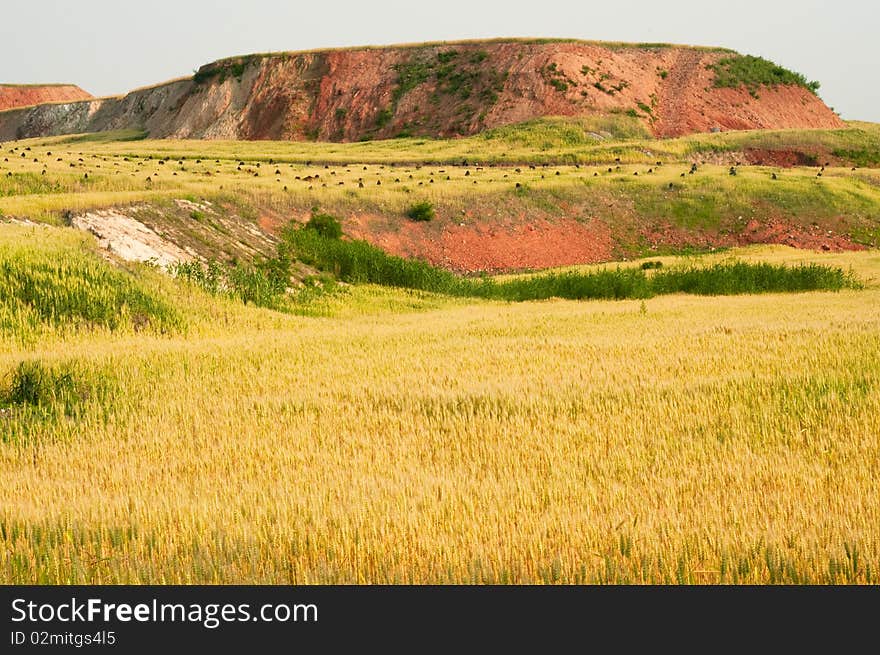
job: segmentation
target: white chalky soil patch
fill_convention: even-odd
[[[73,227],[89,231],[98,239],[101,246],[123,260],[129,261],[152,262],[164,268],[179,262],[193,260],[193,255],[164,239],[146,225],[115,210],[98,210],[74,217],[71,223]]]

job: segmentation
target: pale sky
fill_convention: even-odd
[[[547,0],[478,2],[474,0],[393,1],[312,0],[308,2],[284,2],[277,0],[141,0],[136,2],[117,0],[42,0],[38,1],[0,0],[0,83],[71,82],[96,95],[110,95],[190,74],[203,63],[238,54],[345,46],[500,37],[555,37],[638,42],[657,42],[725,46],[746,54],[760,55],[821,82],[820,96],[845,118],[880,122],[880,34],[880,4],[873,0],[805,0],[774,2],[767,0],[650,0],[607,0],[600,2]]]

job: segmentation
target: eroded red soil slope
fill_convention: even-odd
[[[0,84],[0,111],[21,107],[43,104],[43,103],[77,101],[92,99],[91,95],[75,85],[6,85]]]

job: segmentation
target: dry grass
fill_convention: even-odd
[[[176,292],[192,323],[187,335],[166,336],[128,331],[49,335],[26,349],[11,341],[0,341],[0,373],[9,374],[24,359],[55,365],[73,361],[83,370],[113,371],[112,395],[71,417],[34,424],[31,440],[0,443],[0,581],[7,583],[196,583],[459,582],[880,583],[880,289],[872,283],[863,291],[721,298],[665,297],[639,302],[462,303],[434,296],[357,287],[325,319],[287,316],[213,300],[183,286]],[[880,267],[876,252],[827,256],[875,280]],[[787,249],[761,249],[745,258],[780,260],[794,256]],[[20,420],[15,408],[0,413],[0,423]]]
[[[498,303],[363,286],[344,288],[292,316],[244,306],[141,271],[138,280],[186,315],[186,328],[164,335],[132,326],[70,330],[45,327],[31,340],[0,333],[0,395],[7,391],[22,360],[81,375],[76,411],[39,414],[16,402],[0,406],[0,583],[646,582],[651,583],[879,583],[880,575],[880,257],[877,252],[813,254],[770,246],[733,252],[742,259],[790,263],[811,261],[851,268],[867,288],[831,293],[712,298],[665,296],[645,301]],[[787,171],[771,185],[769,168],[743,168],[735,179],[722,167],[701,167],[705,181],[680,180],[682,166],[668,163],[650,175],[624,153],[622,171],[593,177],[600,167],[501,168],[387,163],[398,157],[432,158],[433,142],[334,145],[106,141],[46,140],[4,145],[0,163],[0,213],[59,222],[66,211],[162,199],[221,195],[287,215],[317,205],[347,211],[400,212],[420,198],[433,201],[444,219],[504,196],[528,211],[550,211],[573,198],[608,197],[644,213],[665,210],[655,189],[685,183],[690,207],[714,207],[720,197],[733,212],[756,193],[808,221],[811,211],[856,213],[876,225],[878,173],[828,168],[820,181],[809,168]],[[0,247],[25,241],[87,254],[89,241],[62,228],[0,226]],[[476,139],[436,144],[443,157],[481,150]],[[318,165],[320,157],[374,163]],[[106,376],[113,378],[95,394],[87,385]],[[684,159],[690,145],[669,141]],[[157,154],[187,157],[157,164]],[[294,179],[318,173],[318,183]],[[530,188],[518,197],[515,182]]]

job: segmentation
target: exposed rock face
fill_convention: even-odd
[[[8,85],[0,84],[0,111],[21,107],[24,107],[54,102],[64,102],[91,99],[91,95],[75,85]]]
[[[144,129],[154,138],[260,139],[349,141],[410,135],[444,137],[473,134],[482,130],[539,117],[621,113],[637,115],[656,136],[674,136],[720,129],[792,128],[834,128],[844,123],[815,95],[800,85],[764,87],[758,95],[744,88],[714,88],[714,72],[706,67],[731,54],[725,51],[674,46],[646,46],[569,42],[498,41],[385,48],[367,48],[251,56],[225,60],[203,66],[194,77],[132,92],[123,97],[46,105],[0,113],[0,139],[124,129]]]

